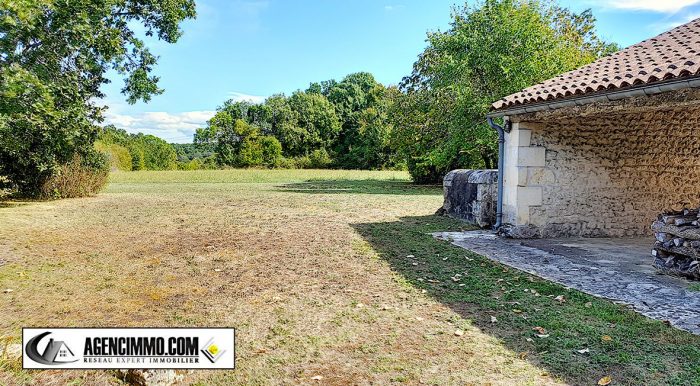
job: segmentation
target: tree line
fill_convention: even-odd
[[[151,95],[162,92],[151,72],[156,60],[130,28],[140,22],[154,35],[172,44],[180,35],[179,22],[194,16],[194,1],[114,0],[112,5],[96,6],[92,0],[59,0],[52,2],[10,2],[0,9],[0,174],[9,186],[25,195],[41,195],[42,187],[75,160],[86,169],[103,170],[108,163],[117,168],[146,169],[237,167],[296,167],[372,169],[407,168],[416,183],[438,183],[447,171],[457,168],[494,168],[497,162],[496,134],[484,123],[490,104],[501,97],[590,62],[619,49],[616,45],[605,42],[595,34],[595,19],[589,9],[578,14],[549,1],[525,0],[489,0],[454,8],[448,29],[427,34],[427,48],[420,53],[411,73],[396,86],[383,86],[368,72],[353,73],[338,81],[332,80],[315,83],[288,96],[278,93],[259,103],[225,101],[204,127],[196,131],[192,145],[167,145],[152,136],[127,134],[114,128],[99,129],[102,109],[94,104],[107,69],[114,68],[127,79],[123,91],[129,101],[148,100]],[[98,14],[100,18],[74,17],[86,13]]]
[[[204,128],[198,129],[194,136],[194,144],[201,149],[210,149],[218,165],[234,167],[262,166],[266,167],[380,169],[399,166],[390,143],[391,135],[391,124],[389,120],[390,95],[397,93],[396,89],[388,88],[377,82],[371,74],[363,72],[348,75],[340,81],[332,80],[311,84],[307,90],[294,92],[289,97],[282,94],[273,95],[260,104],[243,101],[226,101]]]

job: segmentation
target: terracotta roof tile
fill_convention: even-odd
[[[655,37],[634,45],[575,70],[563,74],[503,98],[492,105],[492,110],[501,110],[513,107],[607,91],[700,75],[700,19],[697,19]]]

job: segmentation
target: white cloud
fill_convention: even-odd
[[[590,3],[605,7],[617,9],[628,10],[648,11],[662,13],[674,13],[693,5],[700,4],[700,0],[591,0]]]
[[[401,5],[385,5],[384,8],[385,11],[390,12],[402,9],[405,6]]]
[[[263,96],[251,95],[243,93],[237,92],[230,92],[229,91],[228,96],[229,99],[234,101],[235,102],[239,102],[246,101],[254,103],[260,103],[264,102],[267,97]]]
[[[659,33],[667,31],[676,27],[680,25],[685,24],[700,17],[700,13],[693,13],[691,14],[683,15],[677,18],[673,18],[670,20],[666,20],[652,25],[654,31]]]
[[[206,122],[215,114],[215,111],[193,111],[176,113],[160,112],[148,112],[129,115],[107,110],[104,115],[105,117],[105,124],[112,124],[131,133],[141,133],[154,135],[164,139],[169,142],[180,143],[191,143],[196,129],[205,126]]]

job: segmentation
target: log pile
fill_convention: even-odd
[[[700,280],[700,209],[685,209],[681,211],[669,211],[662,213],[651,226],[656,238],[652,254],[655,258],[654,263],[655,268],[665,273]]]

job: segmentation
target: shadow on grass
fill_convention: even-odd
[[[516,355],[546,369],[550,375],[574,384],[595,384],[604,376],[611,376],[615,384],[652,385],[681,385],[700,384],[700,337],[673,328],[635,313],[627,308],[527,274],[432,237],[429,232],[465,230],[465,224],[445,217],[425,216],[403,218],[397,222],[353,224],[356,231],[373,246],[374,250],[414,287],[426,290],[429,295],[447,306],[484,332],[499,338]],[[564,297],[562,302],[556,299],[560,294]],[[544,331],[536,331],[535,327],[542,327]]]
[[[382,194],[405,195],[442,195],[442,187],[439,185],[417,185],[407,181],[383,180],[369,180],[311,180],[299,183],[292,183],[276,186],[279,190],[298,193],[313,194]]]
[[[24,201],[4,200],[0,200],[0,209],[9,208],[13,208],[21,206],[28,205],[29,203],[28,201]]]

